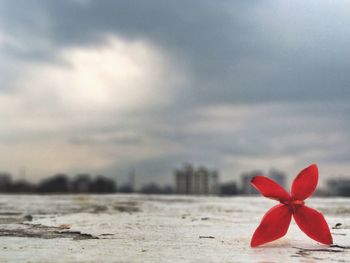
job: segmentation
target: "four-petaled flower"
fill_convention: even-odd
[[[282,237],[286,234],[291,221],[292,216],[301,230],[311,238],[321,243],[329,245],[333,243],[331,234],[327,223],[322,214],[316,210],[315,210],[304,205],[304,200],[310,196],[315,190],[318,180],[318,169],[316,164],[313,164],[301,171],[293,181],[290,194],[278,184],[274,181],[264,176],[256,176],[251,180],[251,184],[264,196],[278,201],[281,203],[271,208],[267,213],[266,213],[257,229],[254,232],[251,242],[251,246],[254,247],[273,241]]]

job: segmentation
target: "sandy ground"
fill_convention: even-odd
[[[46,196],[24,195],[0,195],[0,262],[320,262],[350,262],[350,199],[310,199],[307,204],[323,212],[331,228],[335,246],[329,247],[318,244],[304,235],[293,222],[285,237],[260,248],[253,249],[249,247],[250,238],[264,213],[277,202],[260,197],[237,197],[229,198],[207,197],[171,196],[116,195],[56,195]]]

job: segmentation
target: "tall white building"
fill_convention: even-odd
[[[212,195],[219,194],[218,174],[217,171],[210,171],[203,167],[199,167],[198,169],[194,169],[191,165],[186,165],[181,169],[175,171],[176,191],[177,194],[208,195]]]

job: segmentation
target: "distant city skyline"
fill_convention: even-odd
[[[257,175],[261,175],[266,176],[278,182],[281,186],[285,186],[287,183],[290,184],[297,174],[293,175],[289,175],[283,171],[275,168],[271,168],[265,171],[260,169],[245,171],[240,174],[234,175],[228,178],[222,178],[219,169],[209,169],[204,164],[196,165],[188,162],[181,165],[172,170],[171,174],[164,175],[164,178],[169,179],[164,181],[154,181],[150,180],[146,181],[142,180],[138,180],[138,178],[143,179],[142,173],[138,175],[134,169],[130,169],[128,175],[111,175],[106,177],[118,183],[118,185],[124,187],[129,187],[135,190],[139,190],[143,187],[155,183],[161,187],[171,186],[176,188],[177,182],[177,173],[189,167],[195,170],[200,169],[198,170],[204,169],[210,173],[213,172],[217,175],[217,182],[220,184],[226,184],[235,183],[238,188],[245,194],[256,193],[255,189],[251,188],[250,182],[251,178]],[[52,174],[39,178],[25,175],[27,174],[25,167],[20,167],[18,174],[12,174],[12,173],[0,170],[0,176],[8,176],[16,181],[26,181],[29,183],[37,183],[43,180],[61,175],[65,176],[72,179],[81,175],[86,175],[91,177],[105,176],[104,174],[94,173],[90,171],[85,171],[74,173],[55,172]],[[325,176],[323,179],[321,174],[320,176],[319,185],[321,189],[329,187],[331,182],[345,181],[350,180],[349,176],[340,175],[330,176]]]
[[[268,171],[273,168],[284,171],[290,180],[303,168],[312,163],[318,163],[321,183],[338,176],[350,177],[350,66],[349,1],[281,1],[176,1],[162,0],[140,1],[41,0],[27,1],[0,0],[0,170],[18,176],[24,166],[26,178],[36,181],[59,172],[70,174],[88,173],[105,175],[126,182],[130,170],[135,170],[137,185],[155,181],[164,184],[173,183],[173,170],[188,162],[218,170],[222,181],[238,180],[243,172],[257,170]]]
[[[253,171],[242,173],[239,181],[233,180],[226,182],[221,182],[218,171],[208,169],[204,166],[200,166],[196,167],[188,163],[179,168],[174,171],[174,184],[161,185],[157,182],[149,182],[138,187],[135,186],[135,175],[132,171],[129,176],[129,181],[125,183],[100,175],[92,175],[87,173],[72,175],[58,173],[43,179],[38,182],[29,181],[24,178],[18,179],[13,179],[11,174],[4,173],[0,173],[0,193],[7,194],[102,194],[124,193],[129,194],[136,193],[140,194],[191,195],[203,196],[210,195],[220,196],[249,195],[258,195],[259,193],[251,183],[254,178],[263,174],[261,171]],[[350,196],[350,179],[338,177],[336,178],[328,179],[325,185],[317,188],[315,194],[317,196],[329,197],[332,196]],[[286,186],[286,173],[272,168],[266,176],[274,181],[288,191],[290,190]]]

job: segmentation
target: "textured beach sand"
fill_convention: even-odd
[[[118,195],[54,195],[48,196],[26,195],[0,195],[0,262],[319,262],[350,262],[350,239],[350,199],[338,198],[310,199],[306,204],[323,212],[330,226],[336,247],[329,247],[318,244],[307,237],[299,230],[293,221],[287,234],[284,238],[259,248],[253,249],[249,247],[251,235],[266,211],[277,202],[260,197],[235,197],[229,198],[211,197]]]

